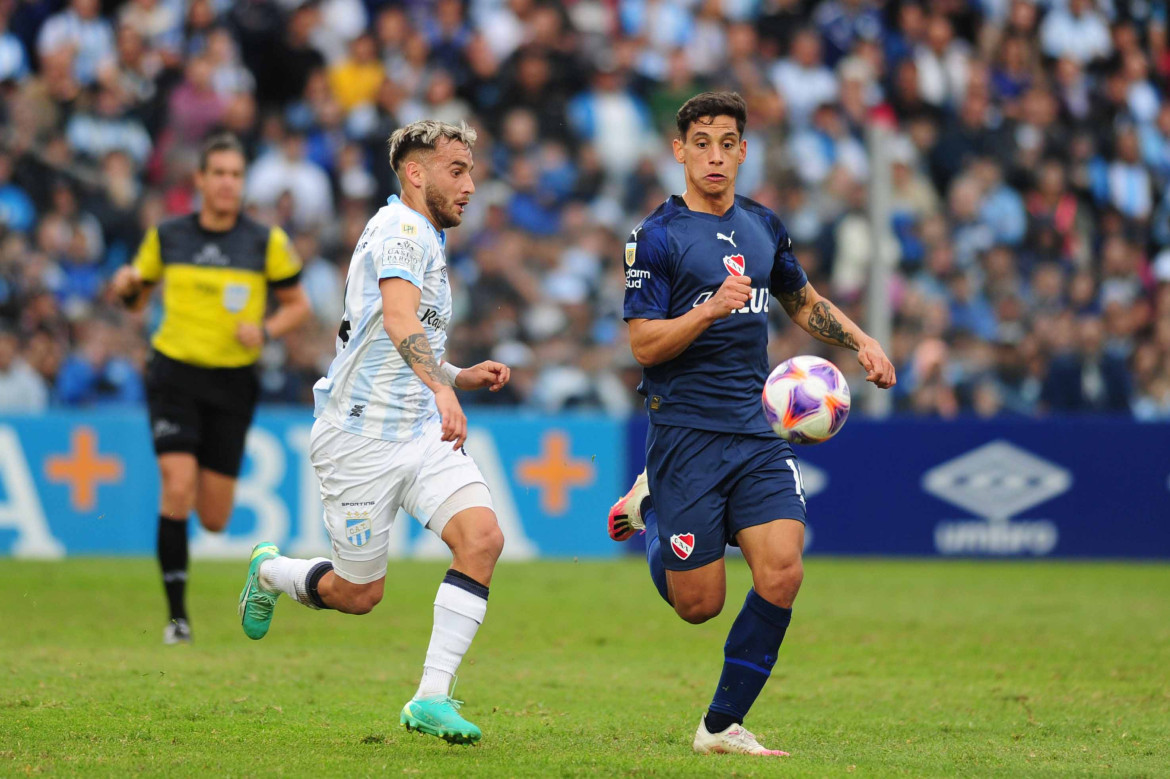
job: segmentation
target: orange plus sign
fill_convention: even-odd
[[[591,461],[572,459],[567,435],[561,431],[550,431],[543,437],[540,457],[522,459],[518,466],[519,481],[526,486],[537,486],[541,491],[541,508],[551,515],[562,515],[568,508],[568,490],[573,487],[587,486],[593,482],[595,474]]]
[[[82,426],[75,429],[71,438],[71,451],[66,455],[59,455],[48,458],[45,468],[48,479],[55,483],[65,482],[70,488],[70,501],[73,508],[79,511],[90,511],[96,506],[97,486],[102,483],[112,483],[120,481],[123,475],[123,464],[119,457],[103,457],[99,455],[96,434],[91,427]]]

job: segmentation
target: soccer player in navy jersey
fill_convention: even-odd
[[[719,614],[725,602],[725,545],[739,545],[752,572],[753,585],[727,637],[721,678],[693,741],[694,751],[784,756],[788,753],[763,747],[742,723],[769,676],[791,618],[793,603],[802,582],[805,502],[797,461],[788,443],[776,436],[764,416],[760,399],[768,368],[767,342],[770,295],[775,296],[791,319],[817,339],[855,351],[871,382],[884,389],[895,385],[895,371],[880,345],[812,287],[793,253],[788,233],[774,212],[734,192],[737,169],[746,157],[746,105],[738,93],[703,93],[686,102],[677,113],[676,160],[685,167],[686,192],[669,198],[633,231],[625,248],[626,288],[624,311],[634,357],[645,368],[639,391],[645,395],[650,424],[647,440],[647,467],[630,492],[610,510],[609,533],[619,542],[645,528],[651,576],[660,593],[682,619],[697,625]]]

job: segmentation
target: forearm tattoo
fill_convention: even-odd
[[[781,292],[778,297],[779,301],[789,317],[794,317],[805,305],[807,301],[807,284],[794,292]]]
[[[833,342],[855,350],[859,348],[856,338],[850,333],[845,331],[841,323],[834,315],[830,304],[826,301],[822,300],[813,305],[808,322],[808,328],[811,333],[820,337],[829,342]]]
[[[417,364],[434,383],[445,386],[453,386],[454,382],[441,370],[424,333],[416,333],[406,337],[396,348],[408,367],[413,370]]]

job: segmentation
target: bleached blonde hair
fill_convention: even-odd
[[[401,164],[409,153],[420,149],[433,151],[442,138],[460,142],[466,145],[469,149],[473,147],[477,139],[477,132],[462,121],[457,125],[430,119],[417,121],[396,130],[390,135],[388,143],[390,163],[393,170],[397,173]]]

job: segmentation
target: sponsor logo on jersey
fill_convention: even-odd
[[[770,309],[770,287],[751,287],[751,298],[745,306],[732,312],[737,314],[760,313],[768,313]],[[699,294],[693,303],[691,308],[696,308],[708,302],[714,295],[714,291],[706,291]]]
[[[717,236],[716,236],[718,240],[725,240],[729,242],[733,248],[738,248],[734,241],[734,231],[732,231],[730,235],[725,235],[717,231]]]
[[[1022,520],[1014,516],[1066,492],[1073,486],[1072,473],[1007,441],[999,440],[988,443],[931,469],[922,476],[923,491],[974,514],[982,519],[945,521],[935,525],[935,548],[942,554],[1013,555],[1027,553],[1044,556],[1055,548],[1059,532],[1053,522],[1043,519]]]
[[[221,250],[219,246],[213,243],[209,243],[204,245],[201,249],[194,257],[192,261],[194,265],[226,266],[230,264],[230,258]]]
[[[743,276],[745,271],[745,260],[743,254],[736,254],[732,255],[727,255],[723,257],[723,263],[729,274],[733,276]]]
[[[627,243],[625,246],[625,262],[628,267],[632,267],[634,265],[636,257],[636,243]]]
[[[354,418],[360,418],[364,412],[365,408],[365,404],[354,404],[349,413],[349,417]]]
[[[626,279],[626,289],[641,289],[643,285],[643,280],[648,280],[652,277],[649,271],[639,269],[629,268],[625,271]]]
[[[414,224],[406,223],[401,223],[401,233],[404,235],[414,236],[417,235],[417,229]]]
[[[670,539],[671,548],[678,557],[683,560],[687,560],[693,551],[695,538],[693,533],[673,534]]]
[[[420,318],[421,325],[433,327],[433,329],[446,330],[449,323],[448,319],[441,316],[434,309],[428,308]]]

